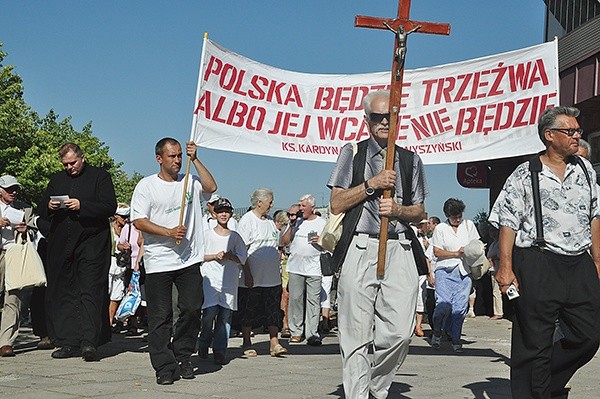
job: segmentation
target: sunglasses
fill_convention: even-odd
[[[574,136],[575,134],[579,134],[581,137],[583,134],[583,129],[579,128],[550,128],[547,130],[553,131],[557,131],[565,134],[569,136],[570,137]]]
[[[20,186],[10,186],[12,187],[3,188],[7,193],[11,193],[18,192],[20,188],[18,187]]]
[[[377,113],[370,113],[369,116],[369,120],[374,123],[379,123],[383,121],[385,118],[389,123],[390,117],[390,113],[383,113],[385,114]]]

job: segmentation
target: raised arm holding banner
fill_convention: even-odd
[[[185,175],[184,180],[179,219],[179,226],[182,226],[185,212],[186,197],[188,185],[189,175],[191,163],[191,158],[189,155],[187,158]],[[190,141],[195,141],[195,127],[197,122],[198,114],[193,112],[193,119],[191,131],[190,136]],[[203,48],[200,63],[200,72],[204,61],[204,57],[206,52],[206,44],[208,37],[208,33],[206,32],[204,33]],[[199,75],[198,80],[196,94],[195,104],[197,104],[199,95],[201,88],[201,83],[202,81]],[[176,244],[179,245],[181,242],[181,240],[176,240]]]

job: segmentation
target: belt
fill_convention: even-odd
[[[368,236],[368,238],[377,239],[379,240],[380,238],[380,234],[375,234],[361,233],[355,232],[354,235],[357,236],[363,235],[364,236]],[[390,233],[388,233],[388,240],[395,240],[399,239],[399,234],[394,232]],[[404,236],[405,233],[400,233]]]

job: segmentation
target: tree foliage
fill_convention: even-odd
[[[484,223],[486,223],[488,219],[488,215],[487,211],[483,209],[479,209],[477,212],[477,213],[473,219],[474,224],[478,225]]]
[[[58,154],[59,149],[65,142],[74,142],[82,148],[87,163],[107,170],[112,176],[118,201],[129,202],[135,185],[143,176],[136,172],[130,177],[121,169],[122,163],[117,163],[109,154],[109,147],[93,135],[91,121],[80,132],[72,126],[70,117],[62,119],[51,109],[44,118],[32,111],[23,98],[23,81],[14,71],[14,67],[10,65],[4,66],[4,60],[7,54],[1,50],[3,42],[0,42],[0,175],[8,174],[16,176],[23,187],[19,196],[21,200],[36,205],[52,174],[63,169]]]

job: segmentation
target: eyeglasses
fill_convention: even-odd
[[[553,131],[557,131],[567,135],[570,137],[574,136],[575,134],[579,134],[581,137],[583,134],[583,129],[579,128],[548,128],[548,130]]]
[[[370,113],[369,116],[369,120],[374,123],[379,123],[383,121],[383,119],[386,119],[389,123],[390,119],[390,113],[380,114],[382,113]]]

